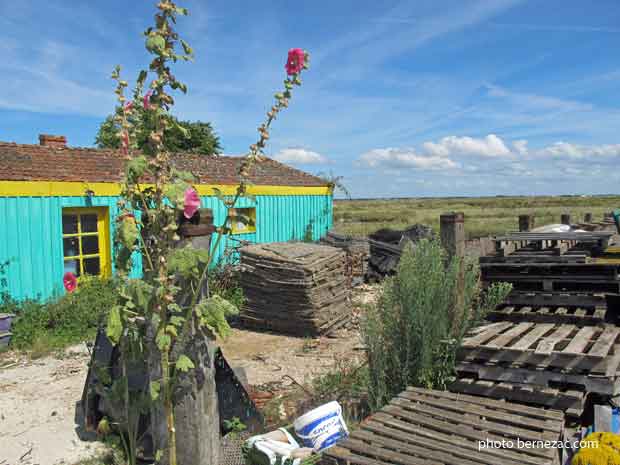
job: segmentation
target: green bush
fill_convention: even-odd
[[[397,274],[384,282],[377,304],[369,308],[363,323],[363,333],[368,350],[369,384],[369,398],[372,408],[379,408],[409,385],[443,389],[453,376],[456,352],[465,334],[484,317],[485,313],[503,300],[512,287],[508,284],[495,285],[483,292],[480,286],[478,266],[474,261],[454,259],[449,260],[438,242],[434,240],[420,240],[415,248],[407,247],[401,258]]]
[[[32,349],[42,350],[58,348],[89,339],[93,338],[99,324],[112,306],[116,303],[117,294],[113,280],[87,277],[82,277],[76,291],[69,293],[54,301],[43,303],[32,301],[16,302],[5,298],[0,305],[0,311],[4,312],[4,308],[17,316],[13,324],[11,345],[19,350]]]
[[[233,304],[238,309],[240,310],[245,301],[244,294],[239,282],[239,270],[232,264],[220,261],[213,269],[209,270],[208,281],[210,295],[216,294]]]

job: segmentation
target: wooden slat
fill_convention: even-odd
[[[528,349],[533,343],[552,329],[555,325],[552,323],[548,323],[546,324],[539,324],[531,331],[518,341],[511,347],[514,349]]]
[[[351,452],[350,450],[345,448],[341,445],[337,445],[330,448],[323,453],[323,461],[326,458],[331,458],[335,460],[338,465],[386,465],[386,463],[377,461],[377,460],[366,457],[360,456]]]
[[[536,349],[535,348],[535,353],[540,354],[550,354],[553,350],[556,344],[560,341],[564,339],[575,329],[575,325],[562,324],[564,325],[559,326],[555,331],[540,341]]]
[[[489,340],[490,339],[505,329],[511,326],[513,324],[509,322],[503,322],[498,324],[490,325],[488,329],[472,337],[465,338],[463,342],[463,346],[475,346]]]
[[[381,412],[387,414],[401,418],[408,422],[418,425],[422,428],[436,430],[446,434],[451,434],[478,441],[486,442],[487,439],[493,441],[500,441],[508,439],[505,434],[496,434],[485,429],[483,424],[479,424],[477,429],[466,424],[458,423],[451,423],[412,411],[406,410],[394,405],[388,405],[381,409]],[[547,458],[549,452],[538,449],[532,449],[527,451],[530,455]]]
[[[558,424],[544,420],[534,419],[529,418],[523,415],[513,414],[470,403],[466,401],[452,400],[444,398],[434,398],[429,396],[408,391],[405,391],[398,396],[414,402],[415,402],[460,413],[477,415],[490,421],[495,420],[502,423],[511,424],[521,428],[548,430],[560,432],[561,428]]]
[[[456,365],[457,373],[462,376],[474,376],[479,379],[497,382],[503,381],[513,383],[534,385],[537,386],[547,386],[551,383],[556,386],[561,385],[567,385],[582,386],[584,391],[609,396],[615,396],[620,395],[620,379],[613,377],[592,376],[585,374],[572,374],[559,371],[543,370],[536,370],[521,368],[513,368],[463,362]]]
[[[511,413],[525,415],[534,418],[562,421],[563,417],[561,412],[549,410],[543,410],[512,403],[508,403],[490,399],[486,399],[475,396],[464,395],[447,391],[439,391],[435,390],[431,391],[422,388],[412,387],[408,387],[406,391],[420,393],[427,393],[431,392],[434,397],[443,398],[453,400],[461,400],[469,402],[473,404],[482,405],[487,407],[505,411]]]
[[[397,441],[382,434],[378,434],[373,431],[369,431],[366,427],[352,433],[350,438],[364,440],[369,443],[374,447],[379,447],[413,455],[423,459],[428,459],[434,462],[449,465],[480,465],[480,461],[475,462],[462,457],[456,457],[447,452],[455,449],[443,447],[443,450],[431,449],[427,445],[421,446],[405,442],[402,439]]]
[[[493,448],[480,450],[479,441],[477,441],[453,434],[446,434],[430,428],[421,428],[418,426],[395,418],[382,412],[378,412],[372,416],[370,421],[364,423],[364,427],[380,427],[399,435],[405,440],[410,441],[418,441],[433,448],[438,447],[445,448],[447,444],[460,448],[461,453],[468,451],[479,454],[484,464],[489,456],[490,460],[501,459],[510,463],[536,465],[540,464],[540,458],[536,457],[531,457],[517,450],[509,449],[501,449]],[[496,462],[490,462],[494,465]]]
[[[415,457],[384,449],[374,445],[370,445],[355,439],[347,439],[342,445],[354,452],[370,457],[375,457],[382,460],[387,460],[386,464],[407,465],[430,465],[430,462],[424,459]],[[442,465],[439,461],[434,464]]]
[[[521,335],[531,328],[535,324],[526,322],[524,323],[520,323],[514,327],[504,333],[484,344],[486,345],[484,346],[500,348],[510,344],[513,340]]]
[[[562,351],[564,353],[582,354],[584,349],[590,341],[590,339],[597,331],[597,327],[588,326],[580,329],[570,342]]]
[[[610,350],[615,342],[620,330],[617,326],[607,326],[599,336],[594,344],[589,351],[588,355],[599,356],[606,357],[610,352]]]

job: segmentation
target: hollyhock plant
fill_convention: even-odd
[[[73,292],[77,287],[77,280],[76,276],[72,273],[71,272],[67,272],[63,277],[63,284],[67,292]]]
[[[288,75],[298,74],[304,69],[305,57],[305,53],[303,49],[297,48],[289,49],[287,62],[285,66]]]
[[[150,109],[150,99],[152,95],[152,90],[149,90],[144,96],[143,103],[144,109]]]
[[[200,198],[197,193],[193,188],[189,188],[185,190],[184,201],[184,215],[186,219],[191,219],[199,208],[200,206]]]

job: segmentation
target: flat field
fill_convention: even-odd
[[[438,232],[440,213],[458,211],[465,213],[465,229],[468,238],[482,237],[514,230],[518,230],[518,216],[522,214],[534,214],[536,226],[553,223],[559,223],[561,214],[569,213],[573,222],[583,221],[584,212],[592,212],[595,221],[603,219],[603,213],[620,207],[620,196],[547,196],[543,197],[491,197],[469,198],[429,198],[350,200],[336,200],[334,204],[334,228],[336,232],[357,236],[365,236],[381,228],[403,229],[408,225],[419,223],[429,225]]]

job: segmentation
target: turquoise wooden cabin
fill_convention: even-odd
[[[112,240],[124,161],[119,151],[67,147],[66,137],[41,135],[39,146],[0,142],[0,292],[7,292],[15,299],[47,299],[64,293],[62,277],[69,270],[77,275],[111,276],[113,272]],[[305,238],[310,233],[315,241],[326,234],[332,223],[332,189],[324,180],[272,160],[268,159],[255,166],[250,176],[252,198],[242,198],[236,205],[243,215],[252,219],[249,225],[234,224],[231,238],[221,241],[219,250],[213,251],[216,260],[237,240],[263,243]],[[225,208],[212,189],[216,188],[226,195],[233,195],[237,183],[236,170],[241,159],[235,157],[208,157],[190,154],[175,154],[174,159],[179,168],[194,173],[198,180],[195,187],[201,197],[202,207],[213,209],[215,225],[221,224],[225,217]],[[136,260],[134,274],[140,275],[140,260]]]

